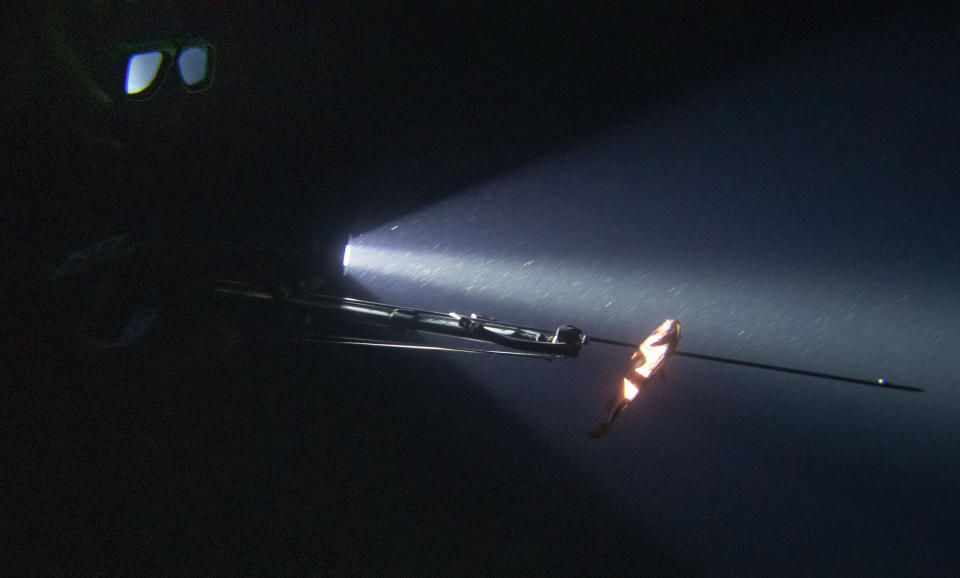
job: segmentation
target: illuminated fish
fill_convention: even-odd
[[[608,415],[607,420],[589,432],[591,437],[596,438],[603,436],[609,429],[618,416],[623,412],[652,378],[663,371],[667,359],[676,349],[680,339],[680,324],[677,320],[667,319],[637,348],[631,357],[632,367],[619,385],[613,397],[607,404]]]

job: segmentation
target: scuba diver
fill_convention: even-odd
[[[211,90],[217,66],[215,44],[225,37],[225,7],[196,3],[37,0],[4,21],[0,55],[5,80],[0,88],[0,114],[3,118],[5,167],[11,174],[0,233],[7,241],[0,251],[0,275],[7,282],[0,304],[13,313],[0,332],[0,341],[22,347],[63,342],[93,349],[121,348],[138,341],[156,322],[159,313],[192,304],[203,277],[228,244],[214,242],[228,235],[218,193],[235,189],[238,180],[218,172],[218,163],[243,166],[243,160],[258,153],[236,152],[218,136],[228,120],[216,90]]]

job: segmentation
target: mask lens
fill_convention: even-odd
[[[196,88],[207,79],[207,47],[190,47],[184,49],[178,58],[178,66],[181,78],[188,88]]]
[[[128,95],[138,94],[149,88],[156,78],[163,60],[163,53],[158,51],[152,51],[130,55],[128,60],[125,86],[125,90]]]

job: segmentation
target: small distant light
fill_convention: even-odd
[[[881,378],[879,378],[878,381],[879,384],[885,384],[885,379]]]
[[[399,226],[400,225],[396,225],[390,228],[392,229],[389,230],[393,231],[396,230]]]
[[[351,255],[351,246],[349,243],[345,246],[342,262],[345,272],[348,267],[350,263]]]

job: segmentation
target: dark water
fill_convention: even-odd
[[[7,570],[57,573],[131,571],[321,574],[949,574],[957,571],[958,411],[960,238],[957,45],[952,15],[876,5],[844,11],[813,3],[804,8],[582,8],[559,12],[497,5],[412,10],[390,7],[158,6],[125,19],[67,9],[67,31],[96,70],[103,47],[124,37],[200,32],[218,48],[215,88],[198,96],[163,91],[151,102],[93,109],[59,77],[65,53],[50,49],[52,25],[29,9],[9,26],[4,102],[12,196],[4,199],[3,308],[8,311],[2,371]],[[638,341],[668,316],[681,320],[685,350],[922,386],[923,395],[879,390],[678,358],[600,443],[586,438],[627,359],[622,351],[591,343],[578,360],[550,362],[310,347],[276,342],[298,323],[283,311],[257,311],[203,296],[208,278],[229,276],[263,283],[314,275],[348,232],[356,236],[350,277],[333,291],[431,310],[481,313],[528,326],[578,325],[590,335]],[[122,328],[126,311],[156,312],[148,335],[130,348],[90,352],[90,332]],[[55,282],[49,273],[67,253],[123,234],[134,249],[122,259],[93,260]]]

